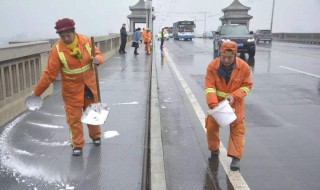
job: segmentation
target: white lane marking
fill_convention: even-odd
[[[64,126],[53,125],[40,123],[29,122],[31,121],[27,122],[28,123],[32,125],[34,125],[46,128],[58,129],[59,128],[64,128]]]
[[[239,171],[231,171],[230,168],[231,158],[227,156],[227,151],[225,147],[221,141],[220,143],[220,152],[219,159],[227,175],[234,188],[234,189],[238,190],[250,190],[249,186],[247,184]],[[168,64],[174,71],[181,84],[187,95],[189,100],[190,101],[203,128],[206,133],[205,122],[205,114],[192,91],[186,82],[177,68],[174,62],[166,50],[163,50],[165,53],[168,60]]]
[[[105,131],[103,137],[106,139],[111,138],[117,136],[119,136],[119,133],[116,131],[107,131],[106,133]]]
[[[110,105],[135,105],[140,103],[138,102],[128,102],[126,103],[115,103]]]
[[[304,74],[318,78],[320,78],[320,76],[318,75],[313,74],[306,72],[291,68],[283,66],[279,66],[279,67],[290,70]]]

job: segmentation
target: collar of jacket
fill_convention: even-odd
[[[68,52],[70,51],[67,47],[60,38],[58,41],[59,45],[59,50],[63,52]],[[82,37],[80,37],[80,35],[76,33],[74,34],[77,36],[78,42],[78,46],[79,48],[85,46],[83,45],[87,42],[84,42]]]
[[[215,63],[214,68],[217,70],[219,68],[220,64],[221,60],[220,62],[220,57],[216,59],[215,58]],[[239,69],[238,70],[240,69],[240,65],[239,60],[241,58],[236,57],[235,66],[234,70],[235,69]]]

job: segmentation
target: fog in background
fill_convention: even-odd
[[[205,14],[200,12],[207,12],[206,17],[206,31],[215,31],[222,22],[218,19],[223,16],[222,8],[225,8],[231,4],[234,0],[153,0],[156,14],[157,17],[154,24],[159,31],[159,27],[170,25],[174,22],[180,20],[200,20],[196,22],[196,32],[202,34],[204,30],[204,26]],[[275,0],[275,5],[273,23],[273,32],[293,32],[302,33],[307,32],[316,33],[320,33],[320,26],[319,22],[320,14],[320,0]],[[251,8],[248,13],[248,14],[254,17],[250,21],[249,29],[252,31],[256,31],[258,29],[270,29],[272,6],[273,0],[239,0],[243,5]],[[181,14],[181,12],[186,12],[185,14]]]
[[[119,33],[122,23],[130,24],[127,17],[131,12],[128,7],[134,5],[140,0],[79,0],[75,1],[59,0],[0,0],[0,43],[4,43],[10,40],[27,40],[53,38],[58,37],[54,28],[56,20],[67,17],[74,19],[76,23],[76,31],[83,34],[97,36],[112,33]],[[154,31],[159,31],[162,26],[172,26],[173,23],[179,20],[195,20],[197,25],[196,29],[196,33],[202,34],[204,31],[204,13],[199,12],[207,12],[206,17],[206,31],[214,31],[222,22],[218,19],[224,15],[221,10],[231,4],[234,0],[152,0],[155,11]],[[273,32],[307,32],[320,33],[320,28],[319,20],[320,16],[320,0],[276,0],[274,18]],[[253,16],[250,22],[250,30],[254,31],[257,29],[269,29],[271,20],[272,0],[239,0],[242,4],[251,8],[248,14]]]

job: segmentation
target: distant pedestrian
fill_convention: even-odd
[[[141,34],[142,36],[143,41],[144,40],[147,32],[144,27],[143,30]],[[146,46],[145,49],[146,51]]]
[[[95,47],[95,57],[91,57],[91,49],[93,45],[90,38],[81,34],[75,32],[75,24],[73,20],[68,18],[57,20],[55,28],[60,38],[51,48],[48,61],[43,73],[40,79],[32,92],[34,96],[40,96],[45,91],[60,72],[62,80],[62,96],[65,104],[66,118],[69,128],[70,138],[71,136],[72,155],[77,156],[82,155],[82,149],[85,144],[83,127],[81,121],[82,112],[87,108],[89,104],[98,102],[96,79],[94,72],[94,68],[91,64],[99,65],[103,63],[103,56],[97,47]],[[101,127],[98,125],[88,125],[89,136],[92,140],[94,145],[98,147],[101,143]]]
[[[133,40],[132,47],[133,47],[135,48],[134,53],[136,55],[140,54],[138,53],[137,50],[139,47],[139,42],[140,44],[142,40],[141,37],[141,28],[137,28],[133,35]]]
[[[120,30],[121,40],[121,44],[119,50],[120,55],[122,53],[126,53],[125,49],[127,40],[127,37],[126,24],[123,24],[121,29]]]
[[[209,63],[205,79],[205,89],[207,104],[210,109],[214,109],[218,104],[220,102],[226,99],[235,111],[237,118],[234,122],[230,124],[230,134],[227,152],[227,156],[232,157],[232,161],[230,166],[231,170],[238,170],[240,167],[240,160],[243,154],[244,146],[245,125],[244,116],[244,98],[250,91],[253,84],[251,78],[251,72],[247,63],[241,59],[236,57],[237,51],[237,44],[232,41],[227,41],[222,43],[220,50],[221,55]],[[208,147],[211,152],[211,157],[215,157],[219,155],[220,140],[219,137],[219,127],[213,116],[207,116],[206,121],[207,137]]]
[[[151,52],[150,48],[151,48],[152,32],[149,30],[151,29],[146,28],[146,35],[144,37],[144,42],[145,46],[146,54],[150,55],[150,50]]]
[[[160,37],[159,35],[161,42],[160,48],[162,49],[163,47],[163,45],[165,37],[164,29],[163,27],[160,33]]]

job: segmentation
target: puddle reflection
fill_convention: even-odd
[[[247,62],[251,69],[252,73],[254,73],[255,59],[255,57],[244,56],[246,55],[244,54],[240,54],[240,58],[246,62]]]
[[[229,190],[234,190],[234,189],[225,172],[222,166],[219,161],[219,157],[210,157],[212,158],[208,158],[208,168],[206,172],[206,176],[205,183],[203,189],[204,190],[220,190],[224,189]]]
[[[267,42],[266,43],[260,42],[255,44],[259,47],[270,48],[272,47],[272,41],[271,43]]]
[[[166,62],[166,58],[165,53],[163,49],[161,49],[161,63],[162,67],[165,63],[166,64],[167,60]]]

